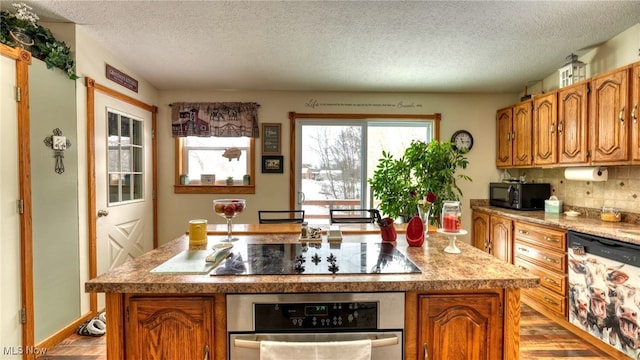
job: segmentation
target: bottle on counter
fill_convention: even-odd
[[[308,227],[308,223],[307,222],[303,222],[301,225],[301,238],[305,239],[309,237]]]

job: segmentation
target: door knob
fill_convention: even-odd
[[[109,212],[106,210],[100,210],[97,212],[97,216],[100,217],[105,217],[109,215]]]

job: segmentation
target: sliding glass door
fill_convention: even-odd
[[[391,153],[399,157],[414,139],[429,141],[434,138],[435,129],[433,120],[409,121],[386,119],[330,119],[305,119],[296,122],[296,187],[297,201],[296,208],[305,210],[305,219],[311,224],[329,224],[329,209],[342,209],[371,208],[375,207],[375,201],[369,193],[367,179],[371,177],[383,150]]]

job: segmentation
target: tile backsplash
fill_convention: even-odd
[[[640,166],[607,166],[608,174],[608,180],[603,182],[566,180],[564,176],[565,168],[543,169],[509,169],[510,174],[515,177],[526,175],[527,182],[547,182],[551,184],[552,192],[557,198],[564,201],[564,208],[573,207],[599,209],[604,206],[619,208],[622,212],[640,214]]]

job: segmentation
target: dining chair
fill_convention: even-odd
[[[330,224],[351,223],[374,223],[379,219],[380,215],[378,209],[329,209],[330,217]]]
[[[258,210],[259,222],[261,224],[265,224],[300,223],[304,222],[304,218],[305,212],[304,210]]]

